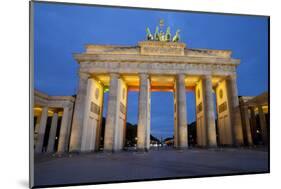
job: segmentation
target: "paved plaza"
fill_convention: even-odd
[[[35,186],[68,184],[83,183],[99,183],[112,181],[153,179],[177,177],[191,177],[230,174],[253,173],[269,172],[268,161],[268,153],[266,149],[260,148],[230,148],[202,149],[194,148],[186,150],[164,149],[153,149],[148,152],[136,152],[132,151],[113,153],[103,153],[79,154],[64,155],[60,157],[44,154],[35,157]]]

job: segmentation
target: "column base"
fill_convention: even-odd
[[[59,156],[63,156],[62,155],[68,154],[68,152],[56,152],[55,154]]]
[[[206,148],[208,149],[206,150],[212,150],[216,151],[220,149],[218,146],[210,146]]]
[[[35,157],[36,156],[41,155],[46,153],[43,152],[34,152]]]
[[[174,147],[174,149],[179,150],[188,150],[189,149],[188,145],[187,147]]]
[[[209,145],[206,147],[211,148],[217,148],[219,146],[217,145]]]
[[[124,151],[124,149],[112,150],[105,149],[99,152],[108,153],[119,153]],[[97,151],[96,150],[96,152],[97,152]]]
[[[232,144],[221,144],[217,146],[219,147],[217,148],[233,148],[238,147]]]
[[[137,152],[149,152],[149,149],[147,148],[139,148],[141,149],[136,149]]]
[[[200,145],[196,145],[196,149],[197,148],[205,149],[209,147],[201,145]]]
[[[237,143],[232,145],[234,147],[242,147],[246,146],[242,143]]]

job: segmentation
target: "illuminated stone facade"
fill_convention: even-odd
[[[244,137],[244,143],[248,145],[256,145],[261,144],[268,145],[269,136],[269,113],[268,98],[268,94],[269,93],[265,92],[255,97],[251,96],[243,96],[239,97],[240,109],[241,112],[242,126]]]
[[[242,145],[240,140],[242,135],[241,120],[239,116],[234,116],[238,108],[238,99],[235,79],[237,66],[240,61],[231,57],[231,51],[223,50],[195,49],[188,49],[184,43],[149,41],[144,41],[135,46],[86,45],[86,53],[77,54],[73,55],[80,65],[79,73],[84,76],[80,78],[80,82],[72,127],[72,132],[77,132],[71,136],[70,145],[70,151],[80,151],[83,149],[81,145],[81,131],[83,127],[83,120],[89,115],[79,109],[91,103],[85,96],[89,93],[86,89],[87,80],[94,80],[105,88],[109,88],[108,110],[106,118],[104,150],[115,151],[122,149],[124,145],[123,133],[126,115],[126,110],[121,111],[120,107],[126,108],[126,103],[122,101],[122,97],[127,98],[127,91],[133,90],[139,92],[138,122],[137,137],[137,148],[141,150],[148,150],[150,145],[150,95],[151,91],[174,91],[174,97],[175,117],[174,126],[174,146],[180,148],[184,148],[188,146],[187,112],[186,90],[195,90],[196,97],[198,145],[202,146],[217,147],[214,103],[213,92],[221,92],[223,97],[218,97],[217,106],[220,110],[219,117],[219,135],[226,135],[219,138],[220,144],[231,145]]]
[[[35,90],[34,93],[34,139],[35,153],[47,152],[51,153],[57,151],[55,152],[63,153],[68,151],[68,146],[71,132],[70,127],[71,129],[71,120],[73,112],[73,107],[75,98],[71,96],[49,96],[41,92]],[[46,128],[48,119],[51,120],[50,128]],[[46,133],[47,129],[49,134],[46,138]],[[58,127],[58,121],[60,120],[59,128]],[[56,145],[56,150],[54,149]]]
[[[75,152],[98,151],[100,138],[104,137],[103,151],[118,151],[123,149],[125,141],[126,129],[127,99],[128,91],[139,91],[138,113],[137,144],[137,150],[148,150],[150,146],[150,105],[151,91],[169,91],[174,93],[174,146],[178,148],[188,148],[187,110],[186,91],[194,91],[196,98],[197,145],[203,147],[215,147],[219,144],[233,146],[243,145],[243,130],[241,122],[236,80],[236,68],[241,61],[231,58],[231,51],[227,50],[193,49],[187,47],[185,43],[177,42],[144,41],[135,46],[88,45],[84,53],[74,54],[74,57],[79,64],[79,83],[72,118],[68,152]],[[103,106],[103,94],[109,90],[106,119],[104,136],[101,136],[101,125]],[[217,130],[215,116],[216,112],[218,116]]]

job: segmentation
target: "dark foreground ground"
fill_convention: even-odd
[[[86,183],[96,183],[112,181],[153,179],[177,177],[192,177],[231,174],[252,173],[269,172],[268,161],[268,153],[266,149],[259,148],[257,149],[249,149],[225,148],[223,149],[198,149],[176,150],[172,149],[158,150],[152,150],[148,152],[122,152],[113,154],[105,153],[79,154],[67,155],[60,157],[49,155],[43,155],[35,157],[35,186],[67,184]]]

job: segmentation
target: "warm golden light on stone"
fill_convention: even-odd
[[[154,75],[150,75],[151,86],[151,90],[154,91],[173,91],[175,80],[175,75],[174,75],[152,74]],[[138,91],[139,89],[139,78],[138,74],[122,74],[120,75],[128,87],[129,91]],[[193,90],[196,85],[200,79],[202,77],[198,76],[187,75],[185,78],[185,86],[187,90]],[[109,74],[98,74],[94,77],[96,78],[105,86],[109,86],[110,79]],[[212,85],[215,86],[224,78],[222,77],[212,77]]]
[[[129,91],[139,91],[138,95],[137,146],[137,150],[148,150],[150,146],[151,98],[151,92],[158,91],[172,92],[174,96],[174,147],[188,148],[187,109],[188,103],[186,99],[186,93],[190,91],[195,93],[197,146],[210,147],[217,147],[217,145],[243,145],[243,134],[239,106],[236,78],[236,68],[241,60],[231,58],[232,51],[226,50],[200,49],[187,48],[186,44],[179,42],[157,41],[141,41],[135,46],[99,45],[86,45],[86,52],[73,55],[79,64],[79,83],[76,97],[49,96],[40,92],[35,92],[35,101],[34,114],[36,118],[35,133],[38,133],[35,152],[42,152],[43,142],[48,117],[52,117],[52,140],[56,137],[54,133],[60,116],[61,122],[58,152],[78,152],[95,151],[101,148],[99,144],[101,138],[103,138],[103,151],[115,151],[122,150],[125,145],[127,110],[127,99]],[[266,142],[266,115],[268,108],[267,103],[260,103],[268,96],[264,95],[248,100],[251,111],[246,110],[247,114],[260,115],[262,139]],[[101,136],[101,123],[103,112],[103,94],[108,91],[108,97],[104,136]],[[48,151],[53,151],[53,141],[49,141]],[[247,137],[251,138],[248,126]],[[249,125],[249,121],[243,122]],[[218,119],[216,124],[216,113]],[[216,100],[213,99],[215,93]]]

